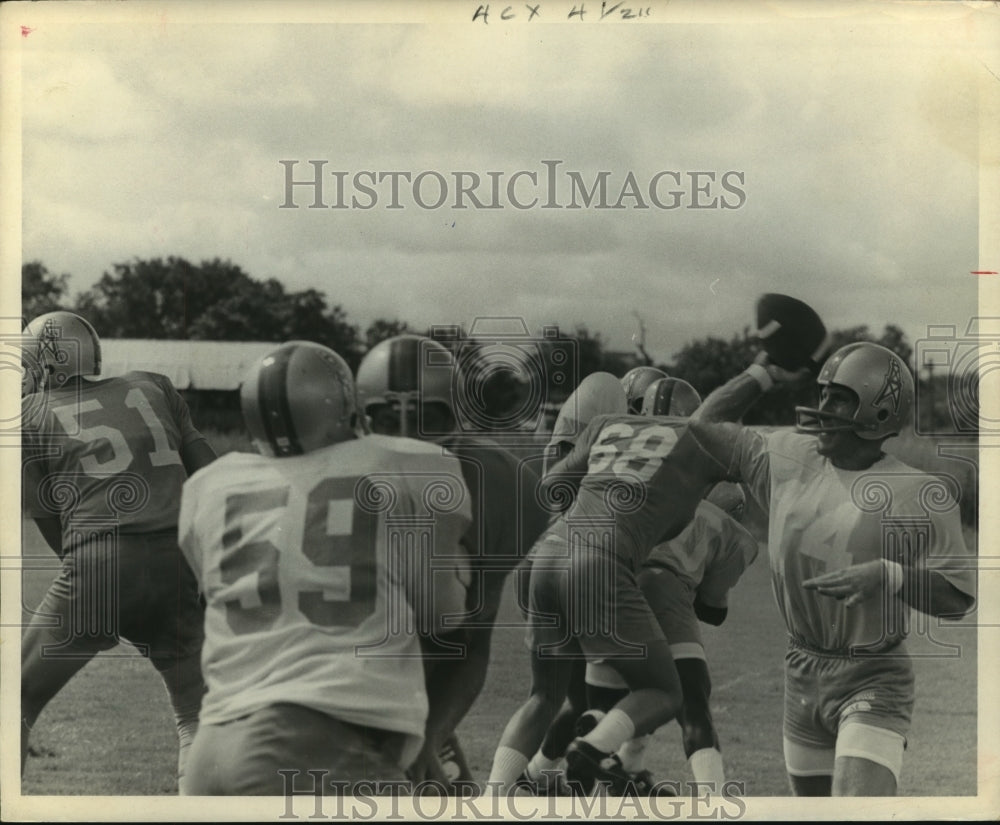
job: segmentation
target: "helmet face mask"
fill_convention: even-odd
[[[452,432],[454,428],[450,410],[445,405],[435,401],[421,403],[419,396],[415,393],[390,394],[385,403],[370,403],[365,409],[365,418],[371,431],[376,434],[416,438],[442,437]]]
[[[241,407],[246,425],[256,448],[263,455],[274,457],[301,455],[355,437],[356,407],[354,384],[349,367],[340,356],[326,347],[307,341],[293,341],[282,345],[265,356],[250,369],[240,388]]]
[[[459,372],[451,352],[439,342],[423,336],[407,334],[382,341],[366,354],[358,368],[357,377],[358,404],[374,433],[415,438],[435,439],[448,435],[454,430],[456,420],[452,388],[457,384]]]
[[[820,371],[817,382],[825,390],[820,408],[796,407],[796,427],[799,432],[818,435],[841,432],[853,432],[859,439],[875,441],[899,434],[909,422],[914,400],[914,382],[908,367],[899,356],[886,348],[870,342],[859,342],[842,347],[829,358]],[[851,392],[854,401],[853,412],[847,413],[843,391]]]
[[[817,408],[796,407],[796,427],[799,432],[817,435],[827,433],[852,432],[860,435],[861,431],[874,431],[874,425],[857,421],[857,413],[858,403],[855,396],[854,411],[850,414],[824,409],[826,392],[821,395],[821,405]]]
[[[102,362],[100,338],[92,325],[84,318],[74,313],[60,310],[41,315],[30,322],[25,328],[23,334],[27,338],[22,355],[24,374],[22,380],[22,394],[60,387],[75,376],[100,376]]]

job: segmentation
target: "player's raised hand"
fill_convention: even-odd
[[[815,590],[821,594],[845,601],[846,607],[851,607],[881,592],[886,582],[886,568],[881,559],[854,565],[803,581],[803,586],[808,589]]]
[[[813,374],[810,367],[803,366],[797,369],[790,369],[782,367],[774,363],[766,351],[762,351],[754,358],[754,363],[763,367],[775,385],[794,387],[810,384],[813,380]]]

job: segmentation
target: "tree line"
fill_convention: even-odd
[[[428,333],[460,355],[464,369],[483,373],[478,398],[508,421],[503,412],[522,408],[527,395],[537,396],[541,381],[541,397],[555,405],[563,401],[579,379],[600,369],[620,376],[637,364],[655,365],[671,375],[687,380],[704,396],[748,365],[760,347],[748,327],[728,338],[710,336],[686,343],[670,362],[656,364],[641,345],[634,354],[610,351],[600,334],[580,323],[571,331],[557,330],[536,338],[526,351],[524,367],[484,368],[490,351],[460,325],[417,330],[401,319],[379,317],[362,330],[340,304],[329,305],[323,292],[313,289],[290,291],[277,278],[256,279],[229,261],[214,259],[196,264],[174,256],[117,263],[90,288],[69,299],[67,274],[51,273],[40,260],[22,265],[22,311],[26,320],[55,309],[69,309],[87,317],[103,337],[202,340],[255,341],[313,340],[333,348],[355,369],[366,351],[384,339],[407,332]],[[747,424],[792,424],[795,404],[816,404],[815,387],[806,387],[794,392],[775,392],[763,399],[746,417]],[[878,336],[864,326],[831,332],[834,347],[860,340],[876,341],[894,350],[909,364],[913,351],[900,327],[888,323]]]
[[[378,318],[362,330],[339,304],[330,306],[324,294],[316,290],[289,291],[278,279],[255,279],[234,264],[216,259],[195,265],[177,256],[117,263],[94,286],[70,299],[67,274],[53,274],[39,260],[22,265],[22,313],[26,320],[55,309],[75,310],[89,319],[102,337],[247,341],[313,340],[333,348],[356,370],[363,354],[382,340],[407,332],[427,333],[455,352],[462,367],[469,399],[480,411],[478,428],[501,422],[503,427],[537,427],[541,413],[550,427],[558,407],[582,377],[601,369],[622,377],[633,365],[650,365],[689,382],[704,396],[744,369],[758,353],[759,344],[748,327],[728,337],[709,336],[688,342],[667,362],[657,362],[645,349],[642,319],[634,353],[610,350],[600,334],[579,323],[571,331],[549,328],[524,349],[524,368],[511,368],[512,362],[491,360],[492,350],[458,324],[418,331],[401,319]],[[967,421],[978,422],[978,376],[964,376],[976,385],[957,392],[951,373],[922,377],[918,374],[917,432],[970,435]],[[225,433],[241,431],[238,393],[221,391],[184,392],[200,424]],[[743,419],[746,424],[785,425],[794,423],[794,406],[818,404],[816,385],[793,391],[779,388],[763,397]],[[831,332],[831,350],[853,341],[868,340],[887,346],[911,365],[912,347],[899,327],[888,323],[878,335],[864,325]],[[929,471],[960,474],[962,518],[968,524],[977,523],[977,472],[929,454],[911,462]],[[964,426],[954,416],[958,395],[976,407],[964,411]],[[935,441],[922,441],[929,451]]]

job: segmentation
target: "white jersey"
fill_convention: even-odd
[[[421,746],[428,707],[419,640],[413,629],[413,612],[406,596],[403,571],[415,543],[432,543],[436,555],[464,552],[458,542],[471,521],[470,498],[457,460],[437,446],[404,438],[368,436],[298,456],[279,458],[231,452],[195,474],[184,484],[179,531],[181,547],[197,576],[206,600],[205,639],[201,661],[208,690],[200,713],[203,723],[222,723],[275,703],[298,703],[351,723],[408,734],[404,763],[410,761]]]
[[[591,419],[600,414],[626,413],[628,405],[626,395],[619,379],[607,372],[597,372],[586,376],[562,405],[552,431],[546,450],[543,472],[547,471],[559,458],[560,448],[573,445]]]
[[[703,501],[698,504],[693,520],[677,537],[654,547],[646,561],[646,566],[667,568],[699,595],[699,600],[713,607],[727,607],[728,593],[755,559],[758,551],[758,543],[749,531],[711,502]]]
[[[881,558],[912,562],[921,560],[964,593],[975,596],[975,571],[965,547],[957,505],[941,481],[886,455],[868,469],[859,471],[839,469],[818,453],[816,437],[782,430],[764,436],[748,429],[742,432],[737,443],[740,477],[769,515],[768,552],[776,601],[792,637],[812,647],[831,651],[864,648],[874,651],[895,644],[907,634],[899,599],[891,611],[876,597],[853,606],[802,587],[803,581],[830,571]]]

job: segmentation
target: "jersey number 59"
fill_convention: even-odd
[[[356,627],[375,610],[377,588],[375,553],[379,515],[358,506],[355,500],[356,477],[324,479],[308,493],[301,552],[314,565],[321,567],[345,567],[349,583],[349,596],[345,599],[331,599],[321,590],[299,590],[296,609],[314,625],[321,627]],[[285,508],[291,491],[287,486],[230,495],[226,500],[224,550],[220,566],[222,581],[225,587],[219,594],[225,605],[228,624],[235,634],[265,631],[276,622],[282,611],[282,599],[279,584],[279,550],[270,539],[244,542],[244,528],[253,514]],[[332,507],[345,504],[351,517],[349,533],[330,532],[337,520],[328,517]]]

